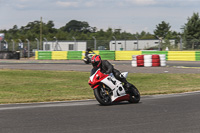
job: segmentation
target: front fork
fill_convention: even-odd
[[[100,92],[101,95],[104,99],[106,101],[110,99],[110,94],[108,90],[106,90],[106,87],[103,83],[103,86],[102,84],[100,88],[101,90],[100,89],[101,93]]]

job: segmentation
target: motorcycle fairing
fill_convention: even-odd
[[[121,74],[126,78],[127,78],[128,74],[128,72],[122,72]]]
[[[94,78],[94,77],[99,70],[99,68],[94,74],[89,77],[91,78],[89,78],[92,83]]]
[[[129,94],[126,94],[125,90],[121,82],[115,78],[113,74],[111,73],[110,75],[101,73],[99,68],[98,71],[97,69],[95,73],[90,76],[89,85],[94,89],[98,87],[99,87],[100,83],[99,85],[100,82],[104,84],[110,88],[112,90],[113,94],[111,97],[112,102],[127,100],[131,99]],[[124,77],[127,76],[128,72],[127,74],[126,72]]]
[[[121,97],[125,96],[127,95],[123,86],[121,82],[114,77],[113,74],[110,74],[108,77],[104,78],[101,82],[108,86],[113,92],[113,95],[111,97],[112,101],[115,101]]]
[[[100,72],[100,69],[99,69],[91,76],[90,77],[89,85],[94,89],[98,87],[100,82],[102,81],[100,80],[102,80],[108,76],[107,74],[104,74]]]

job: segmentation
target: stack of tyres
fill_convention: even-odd
[[[132,61],[131,65],[134,67],[144,67],[142,66],[147,67],[153,67],[166,66],[166,55],[164,54],[156,55],[158,54],[155,54],[151,55],[132,55]]]
[[[151,67],[152,65],[152,55],[144,55],[144,66],[147,67]]]
[[[132,55],[132,62],[131,63],[132,67],[137,67],[137,58],[135,58],[139,55]]]
[[[137,66],[139,67],[143,67],[144,65],[144,55],[139,55],[135,58],[137,58]]]
[[[152,66],[155,67],[160,66],[160,56],[158,55],[152,55]]]
[[[166,55],[164,54],[159,54],[160,58],[160,66],[166,66]]]

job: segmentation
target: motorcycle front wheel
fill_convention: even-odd
[[[133,92],[134,93],[130,95],[130,99],[129,102],[132,103],[139,103],[140,99],[140,93],[137,88],[133,85],[131,89],[132,89]]]
[[[108,93],[105,89],[105,87],[104,89],[102,85],[101,87],[99,87],[95,89],[94,90],[94,94],[97,101],[102,105],[110,105],[111,103],[111,99]]]

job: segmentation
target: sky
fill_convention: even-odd
[[[190,17],[195,13],[200,13],[200,0],[0,0],[0,29],[11,29],[15,24],[19,28],[22,26],[26,26],[29,22],[40,21],[41,16],[43,22],[46,23],[51,20],[55,23],[55,28],[59,28],[66,25],[69,21],[74,20],[83,21],[87,22],[91,27],[95,27],[99,30],[101,29],[106,30],[109,28],[116,29],[120,29],[127,32],[134,33],[143,31],[152,33],[156,29],[156,25],[160,24],[163,21],[167,22],[171,27],[172,31],[182,32],[181,27],[183,27]]]

